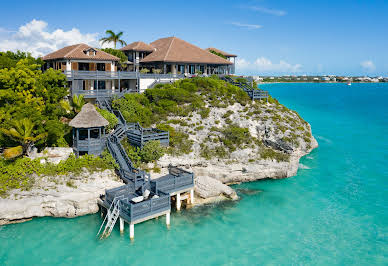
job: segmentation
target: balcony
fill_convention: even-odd
[[[175,79],[184,78],[184,74],[146,74],[138,72],[120,71],[75,71],[65,71],[63,72],[66,76],[68,80],[103,80],[126,79],[140,79],[138,78],[145,79]]]

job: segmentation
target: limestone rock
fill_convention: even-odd
[[[200,197],[205,198],[216,197],[222,195],[234,200],[238,199],[238,197],[236,193],[233,189],[219,181],[215,179],[208,176],[197,176],[195,179],[195,193],[199,195]]]
[[[88,173],[84,173],[80,175],[84,179],[76,179],[71,176],[43,177],[38,181],[37,187],[29,191],[25,191],[15,190],[10,193],[12,197],[4,199],[0,199],[0,225],[14,222],[23,221],[35,217],[51,216],[58,217],[74,217],[98,212],[97,199],[105,193],[105,189],[121,186],[123,183],[119,181],[115,173],[109,170],[102,171],[104,172]],[[71,188],[66,184],[70,179],[73,182]],[[52,182],[53,178],[56,178],[55,182]]]

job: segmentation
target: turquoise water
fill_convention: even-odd
[[[259,264],[284,265],[296,264],[329,265],[347,264],[362,265],[387,265],[388,243],[388,169],[388,84],[354,84],[350,87],[343,84],[273,84],[261,86],[287,106],[297,111],[312,125],[313,133],[321,146],[301,160],[302,167],[296,176],[288,179],[262,181],[235,186],[242,198],[237,202],[231,202],[195,208],[172,214],[170,230],[165,227],[165,218],[149,221],[135,226],[135,240],[130,242],[128,226],[123,236],[116,227],[109,239],[98,241],[95,236],[101,222],[99,215],[91,215],[74,219],[42,218],[21,224],[0,227],[0,265],[95,265],[103,263],[137,265],[221,265]]]

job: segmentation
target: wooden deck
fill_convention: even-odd
[[[235,81],[234,79],[229,76],[222,76],[221,79],[244,90],[252,100],[259,100],[264,99],[268,100],[268,95],[269,97],[268,91],[263,90],[256,88],[251,87],[248,83],[244,83]]]
[[[154,128],[145,128],[141,127],[139,123],[127,123],[127,137],[129,142],[133,145],[142,148],[146,142],[153,140],[159,140],[161,145],[168,146],[169,144],[169,133],[170,132],[161,130]]]
[[[133,239],[134,232],[133,225],[162,215],[166,215],[166,221],[169,225],[171,208],[171,195],[177,195],[177,209],[180,210],[180,193],[190,191],[190,197],[192,203],[193,199],[194,179],[194,174],[185,170],[175,167],[169,165],[169,174],[151,181],[149,173],[134,167],[131,161],[121,143],[122,138],[127,137],[131,144],[142,147],[148,140],[159,140],[163,145],[168,145],[169,141],[169,133],[158,129],[144,129],[137,123],[127,123],[119,111],[112,109],[109,99],[101,98],[96,101],[99,106],[115,114],[119,122],[114,131],[108,135],[106,142],[107,147],[112,156],[119,165],[118,173],[126,185],[117,188],[106,190],[104,200],[99,201],[99,205],[107,209],[108,217],[108,223],[103,235],[109,229],[107,235],[109,235],[117,218],[117,213],[120,220],[120,228],[122,228],[125,221],[130,224],[130,234]],[[146,190],[150,194],[139,202],[136,202],[132,199],[142,196],[146,196]]]

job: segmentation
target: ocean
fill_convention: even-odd
[[[99,214],[70,219],[60,218],[39,218],[20,224],[0,226],[0,265],[7,265],[220,265],[245,265],[249,264],[294,265],[388,265],[388,95],[388,84],[320,84],[296,83],[292,84],[268,84],[260,86],[289,108],[297,111],[312,127],[313,134],[320,146],[302,159],[297,175],[288,179],[260,181],[233,186],[242,198],[238,201],[208,205],[171,213],[171,228],[166,227],[164,217],[135,225],[135,240],[130,242],[128,224],[125,229],[125,233],[121,236],[117,225],[108,240],[97,240],[96,234],[102,221]]]

